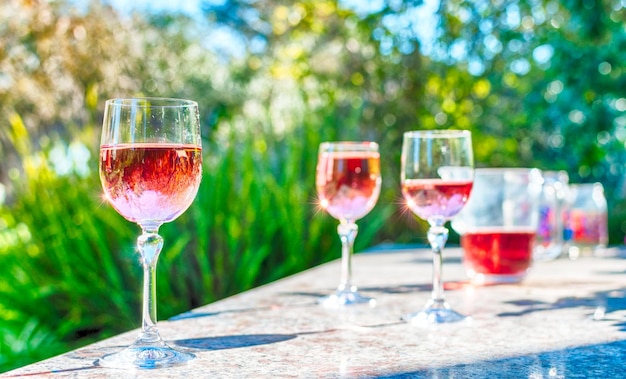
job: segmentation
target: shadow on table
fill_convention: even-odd
[[[376,286],[360,286],[359,289],[372,293],[387,294],[408,294],[418,292],[432,292],[432,283],[421,283],[419,284],[407,284],[384,287]],[[468,281],[444,281],[444,291],[451,291],[458,290],[471,285]]]
[[[294,303],[277,305],[277,304],[267,306],[246,308],[228,309],[219,311],[211,312],[205,312],[194,310],[177,315],[170,318],[169,317],[169,321],[176,321],[188,319],[217,316],[222,314],[237,313],[244,313],[262,311],[274,310],[278,310],[282,308],[301,307],[315,306],[317,302],[305,302],[303,303]]]
[[[611,321],[610,314],[619,311],[626,310],[626,288],[596,292],[590,296],[584,297],[564,297],[550,303],[529,299],[510,300],[506,303],[515,305],[521,308],[517,311],[499,313],[498,317],[517,317],[536,312],[542,312],[561,309],[578,308],[588,308],[590,311],[590,317],[598,321]],[[621,331],[626,331],[626,322],[620,317],[617,324]]]
[[[540,353],[450,366],[382,375],[375,377],[392,379],[411,378],[491,378],[496,377],[500,379],[517,378],[624,378],[624,368],[626,364],[626,341],[621,340],[615,342],[576,347]]]
[[[329,333],[336,331],[336,329],[325,329],[327,330],[310,331],[288,334],[252,334],[232,335],[209,337],[185,339],[172,341],[175,345],[186,348],[192,349],[213,351],[218,350],[241,348],[282,342],[293,339],[305,335]]]
[[[172,341],[177,345],[185,348],[211,351],[218,350],[231,349],[255,346],[282,342],[296,338],[298,334],[245,334],[241,335],[234,335],[198,338],[187,339]]]
[[[407,294],[419,292],[432,292],[432,284],[428,283],[421,283],[419,284],[406,284],[391,286],[358,286],[359,290],[373,295],[376,294]],[[324,293],[315,291],[307,292],[302,291],[284,292],[280,294],[287,296],[302,296],[316,298],[328,295],[335,290],[330,288]],[[471,284],[467,281],[448,281],[444,283],[444,289],[447,291],[451,291],[460,289]]]

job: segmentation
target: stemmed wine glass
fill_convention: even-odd
[[[404,133],[401,160],[401,179],[402,193],[410,210],[421,219],[427,220],[430,226],[427,235],[433,254],[433,285],[431,298],[421,311],[404,316],[405,321],[413,323],[444,323],[460,321],[466,317],[453,310],[445,300],[442,276],[442,252],[448,237],[448,230],[444,225],[463,208],[469,198],[473,183],[474,174],[471,135],[469,131],[441,130],[435,131],[412,131]]]
[[[375,205],[379,197],[381,184],[379,145],[374,142],[323,142],[319,148],[316,179],[316,185],[321,207],[340,222],[337,229],[342,245],[341,280],[335,293],[321,298],[320,303],[326,307],[333,308],[341,306],[364,303],[375,304],[374,299],[360,295],[356,286],[352,284],[352,271],[351,262],[354,241],[358,231],[356,221],[369,213]]]
[[[142,330],[134,343],[120,352],[104,356],[97,361],[98,366],[129,368],[154,368],[172,366],[193,359],[195,355],[173,349],[163,341],[157,330],[156,293],[156,264],[164,242],[158,231],[161,224],[174,220],[190,206],[199,188],[202,170],[202,153],[198,107],[196,102],[188,100],[161,98],[107,99],[105,106],[100,151],[100,178],[106,199],[117,212],[128,220],[138,224],[142,232],[137,241],[136,249],[139,254],[144,273],[143,288],[143,317]]]

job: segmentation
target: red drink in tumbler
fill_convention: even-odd
[[[532,254],[536,233],[535,229],[521,228],[508,229],[496,228],[470,230],[461,237],[461,244],[464,250],[464,263],[470,276],[477,282],[489,283],[494,282],[519,282],[525,275],[532,262]]]

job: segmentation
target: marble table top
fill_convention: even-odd
[[[333,292],[339,280],[339,261],[334,261],[275,282],[199,308],[165,321],[159,321],[159,330],[168,343],[194,353],[197,358],[184,366],[152,370],[122,370],[97,367],[93,362],[100,356],[118,350],[132,342],[137,334],[135,330],[44,361],[4,373],[0,377],[95,378],[502,378],[625,378],[626,372],[626,257],[618,251],[601,257],[583,257],[574,261],[567,259],[535,263],[527,278],[521,284],[486,286],[468,284],[460,259],[461,249],[451,248],[444,252],[444,276],[447,299],[456,310],[471,317],[460,323],[425,327],[408,324],[400,320],[403,314],[419,310],[430,296],[432,263],[430,251],[423,249],[395,249],[356,254],[353,261],[354,283],[366,294],[377,298],[376,307],[364,305],[338,310],[327,310],[316,303],[317,296]]]

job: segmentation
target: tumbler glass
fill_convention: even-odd
[[[452,227],[461,237],[461,245],[463,249],[463,261],[467,274],[471,281],[477,284],[515,283],[522,280],[531,266],[535,241],[539,219],[539,209],[543,178],[540,170],[528,168],[489,168],[475,170],[473,193],[465,207],[452,221]]]
[[[569,202],[565,224],[565,229],[568,240],[568,254],[571,259],[575,259],[580,256],[596,254],[602,251],[606,248],[608,241],[608,230],[607,201],[604,192],[604,188],[602,184],[598,182],[596,183],[575,184],[570,186],[569,198]]]
[[[555,259],[561,256],[565,251],[565,227],[564,223],[567,210],[567,202],[569,177],[566,171],[543,171],[543,176],[544,180],[540,205],[540,216],[536,243],[533,256],[535,261],[547,261]]]

